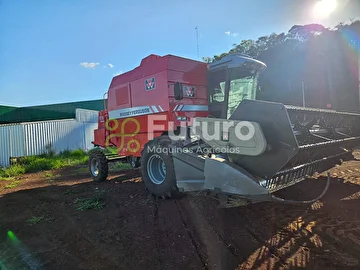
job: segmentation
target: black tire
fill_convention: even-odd
[[[170,138],[167,136],[161,136],[148,142],[144,147],[142,152],[141,163],[141,167],[142,179],[149,192],[156,196],[164,199],[171,197],[177,193],[176,180],[175,171],[172,156],[169,150],[171,142]],[[161,169],[156,173],[157,168],[166,168],[165,174],[161,173]]]
[[[90,154],[89,161],[89,170],[93,180],[97,182],[104,181],[107,179],[108,175],[108,161],[105,156],[104,153],[99,150],[95,150]]]
[[[141,166],[140,162],[140,158],[133,156],[129,156],[127,159],[128,162],[133,169],[135,169]]]

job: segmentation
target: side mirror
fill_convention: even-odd
[[[177,82],[174,85],[174,94],[175,100],[182,100],[183,98],[183,87],[181,83]]]

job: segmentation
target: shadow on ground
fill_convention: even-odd
[[[272,203],[263,203],[251,205],[243,208],[221,209],[214,211],[210,201],[201,199],[195,202],[188,203],[188,213],[193,213],[191,218],[196,225],[196,230],[200,235],[198,241],[206,247],[206,251],[214,269],[292,269],[297,267],[311,269],[336,269],[349,267],[356,270],[359,266],[360,252],[360,224],[359,199],[349,200],[341,200],[360,191],[360,185],[345,183],[343,179],[333,179],[327,193],[322,200],[310,205],[297,206]],[[326,178],[321,176],[318,180],[310,179],[277,194],[291,199],[306,200],[317,197],[322,191],[326,184]],[[199,220],[199,215],[205,218]]]
[[[91,182],[84,173],[72,176],[63,170],[61,179],[57,179],[54,185],[9,193],[0,197],[0,269],[257,269],[290,269],[294,268],[321,269],[358,269],[360,256],[360,222],[359,199],[341,200],[360,191],[360,185],[346,183],[341,179],[333,180],[325,197],[319,202],[311,206],[292,206],[268,203],[252,205],[242,208],[218,209],[215,200],[199,197],[185,197],[176,200],[156,201],[150,197],[138,177],[138,172],[130,171],[111,176],[109,181],[98,183]],[[293,199],[306,199],[317,196],[325,185],[325,178],[307,181],[278,194]],[[102,196],[99,202],[102,209],[77,210],[76,199],[92,198],[100,192]],[[43,217],[42,221],[36,224],[29,223],[30,218]],[[70,186],[61,184],[77,180],[79,181]],[[88,182],[81,182],[83,178]]]

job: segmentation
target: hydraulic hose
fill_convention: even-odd
[[[331,176],[330,178],[330,173],[328,170],[327,175],[327,182],[325,187],[321,194],[316,198],[312,200],[302,201],[289,200],[278,197],[271,194],[271,198],[270,201],[283,203],[290,204],[311,204],[317,201],[323,197],[329,188]]]

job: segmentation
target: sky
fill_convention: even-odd
[[[360,0],[338,0],[338,6],[327,18],[313,11],[316,0],[136,0],[0,0],[0,105],[19,106],[27,106],[89,100],[101,99],[108,88],[113,76],[130,70],[138,66],[143,58],[151,54],[163,55],[171,54],[197,60],[205,56],[211,56],[229,51],[234,43],[239,43],[243,39],[256,39],[261,36],[276,33],[286,32],[295,24],[319,23],[331,28],[341,21],[347,22],[351,19],[359,19],[360,11]],[[196,36],[196,26],[198,30],[198,44]],[[199,57],[196,49],[199,44]]]

